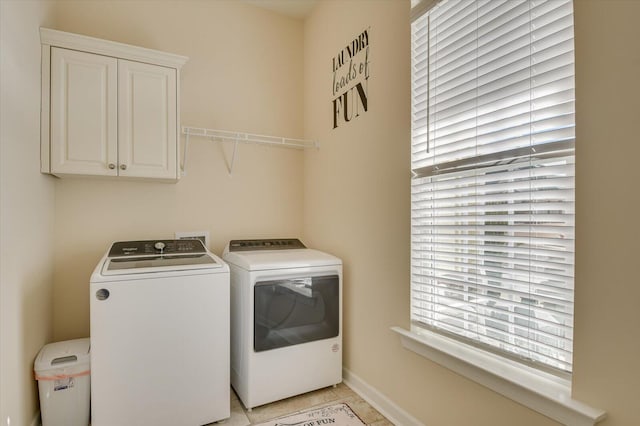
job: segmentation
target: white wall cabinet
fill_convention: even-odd
[[[42,113],[41,118],[42,172],[60,176],[108,176],[128,178],[158,179],[175,182],[180,177],[179,158],[179,70],[188,58],[180,56],[48,29],[41,29],[42,51]]]
[[[176,177],[178,172],[177,161],[177,147],[176,96],[176,70],[174,69],[125,60],[118,60],[118,162],[120,175],[133,177],[167,178]]]
[[[118,64],[115,58],[58,48],[51,48],[51,106],[50,155],[51,159],[50,170],[53,174],[108,175],[117,176],[118,150],[118,115],[117,102]],[[107,168],[109,164],[115,165],[111,169]]]

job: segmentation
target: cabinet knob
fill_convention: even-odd
[[[108,166],[108,168],[112,170],[116,168],[115,164],[111,163],[109,163]]]
[[[126,170],[127,168],[126,164],[121,164],[120,167],[121,170]]]

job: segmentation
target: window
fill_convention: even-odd
[[[571,0],[442,0],[412,22],[412,74],[411,295],[411,325],[437,331],[513,359],[560,374],[572,372],[574,236],[574,85],[573,6]]]

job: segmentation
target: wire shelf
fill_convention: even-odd
[[[232,156],[228,169],[231,176],[236,157],[238,143],[246,143],[266,145],[285,148],[300,149],[319,148],[319,142],[311,140],[272,136],[222,130],[190,127],[182,126],[182,134],[186,135],[184,150],[182,170],[183,175],[186,175],[186,162],[188,145],[190,136],[203,137],[215,141],[227,141],[235,143]]]

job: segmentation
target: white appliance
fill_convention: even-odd
[[[229,265],[231,274],[231,384],[247,409],[324,387],[335,385],[342,381],[342,261],[334,256],[305,247],[298,239],[270,239],[266,240],[233,240],[224,249],[223,258]]]
[[[96,267],[91,277],[90,290],[91,373],[91,409],[93,426],[202,425],[230,417],[229,360],[229,268],[221,259],[209,252],[199,240],[164,240],[160,241],[131,241],[114,243]]]

